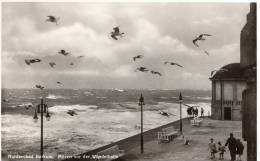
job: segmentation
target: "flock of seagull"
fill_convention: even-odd
[[[114,27],[112,32],[110,34],[111,38],[112,38],[115,40],[119,40],[119,38],[122,38],[125,33],[120,31],[119,26],[115,27]],[[137,68],[136,68],[135,72],[139,71],[140,72],[148,73],[148,72],[154,75],[162,76],[162,74],[160,72],[153,70],[148,69],[147,67],[141,66]],[[197,43],[200,41],[204,41],[207,39],[205,38],[213,35],[207,34],[201,34],[193,40],[192,41],[195,46],[199,48],[200,48],[199,44]],[[49,22],[54,24],[59,25],[60,17],[51,16],[47,16],[46,22]],[[37,58],[38,59],[25,59],[25,62],[29,67],[31,64],[43,62],[42,61],[42,60]],[[166,65],[176,66],[180,68],[184,68],[183,66],[176,62],[164,61],[163,63]],[[58,54],[65,56],[71,55],[69,54],[71,53],[67,51],[63,49],[62,48],[59,52],[58,50]],[[132,58],[134,62],[138,60],[139,59],[143,59],[144,57],[144,55],[137,55]],[[48,63],[51,68],[55,68],[55,67],[57,64],[53,61]],[[218,71],[228,71],[225,69],[218,69],[220,70],[215,70],[211,72],[211,76]],[[170,114],[163,111],[160,111],[160,114],[169,117]],[[44,88],[44,86],[40,85],[35,85],[35,87],[41,90],[45,89]],[[71,115],[71,116],[76,115],[75,111],[71,110],[67,113]],[[55,82],[59,85],[62,85],[63,83],[59,81]],[[209,57],[209,53],[205,50],[203,48],[204,53],[208,55]],[[76,58],[80,59],[84,57],[85,56],[79,56]],[[73,66],[74,64],[72,61],[69,65]]]

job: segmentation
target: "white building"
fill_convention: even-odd
[[[231,63],[221,68],[226,70],[220,70],[211,78],[210,79],[212,82],[212,117],[213,119],[224,120],[241,120],[242,112],[241,114],[242,107],[241,109],[242,103],[242,93],[246,88],[246,83],[245,78],[241,77],[243,76],[241,66],[240,68],[240,63]]]

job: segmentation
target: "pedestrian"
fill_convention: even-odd
[[[230,136],[227,141],[225,145],[226,147],[228,144],[229,152],[230,150],[231,161],[235,161],[236,159],[236,154],[237,140],[234,138],[233,133],[230,133]]]
[[[241,155],[243,154],[244,146],[240,140],[241,139],[237,139],[237,145],[236,149],[237,147],[237,152],[239,161],[241,161]]]
[[[189,107],[187,110],[187,114],[190,116],[192,116],[193,109],[191,108],[193,107]]]
[[[186,138],[183,134],[183,137],[184,145],[190,145],[190,140],[186,135]]]
[[[201,108],[201,116],[204,116],[204,110],[205,109]]]
[[[198,115],[198,108],[196,107],[195,112],[196,118]]]
[[[196,111],[194,107],[192,108],[192,112],[193,118],[196,114]]]
[[[218,143],[219,159],[219,160],[223,160],[224,158],[224,154],[226,150],[225,151],[225,146],[222,145],[220,141]]]
[[[217,153],[216,143],[215,145],[214,140],[215,139],[211,138],[210,141],[208,149],[210,150],[210,153],[211,157],[209,158],[214,159],[215,157],[215,153]]]

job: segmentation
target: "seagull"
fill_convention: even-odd
[[[61,49],[58,53],[63,55],[66,56],[70,53],[65,51],[66,50]]]
[[[79,59],[85,57],[83,56],[78,56],[77,58]]]
[[[118,40],[117,36],[118,36],[122,37],[124,33],[125,32],[120,33],[119,27],[114,27],[113,30],[115,31],[111,32],[111,37],[116,40]]]
[[[140,59],[144,57],[143,55],[138,55],[134,57],[133,58],[134,62],[136,59]]]
[[[48,21],[52,23],[56,23],[57,26],[58,24],[58,22],[60,18],[58,17],[50,16],[46,16],[49,18],[45,20]]]
[[[3,99],[3,102],[9,102],[9,100],[7,99]]]
[[[57,80],[57,84],[63,85],[62,84],[62,83],[58,81]]]
[[[213,75],[217,73],[216,72],[220,71],[224,71],[222,72],[227,71],[229,71],[227,69],[223,68],[220,69],[211,71],[211,76],[215,76]]]
[[[151,70],[150,72],[153,74],[157,74],[157,75],[161,76],[163,75],[159,72]]]
[[[204,53],[208,55],[209,57],[209,53],[205,50],[204,49]]]
[[[40,89],[43,90],[45,88],[43,86],[39,85],[35,85],[35,87]]]
[[[41,61],[40,59],[25,59],[25,63],[28,65],[30,65],[32,63],[42,62]]]
[[[209,34],[201,34],[193,40],[193,44],[198,47],[200,46],[196,43],[196,42],[200,40],[207,40],[203,37],[206,36],[213,36]]]
[[[53,69],[56,64],[55,62],[54,62],[49,62],[49,64]]]
[[[178,64],[173,62],[169,62],[165,61],[164,64],[176,65],[180,67],[184,68],[184,67]]]
[[[67,114],[68,114],[72,116],[77,115],[77,113],[73,110],[68,110]]]
[[[138,70],[139,71],[144,72],[148,72],[149,70],[145,67],[140,67],[136,69],[135,72]]]
[[[26,110],[27,110],[33,106],[30,104],[28,105],[26,105],[24,106]]]

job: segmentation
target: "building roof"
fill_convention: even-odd
[[[232,64],[228,64],[224,66],[213,75],[210,79],[211,80],[220,80],[218,79],[227,80],[242,80],[244,79],[243,75],[243,71],[241,66],[240,63],[230,63]]]

